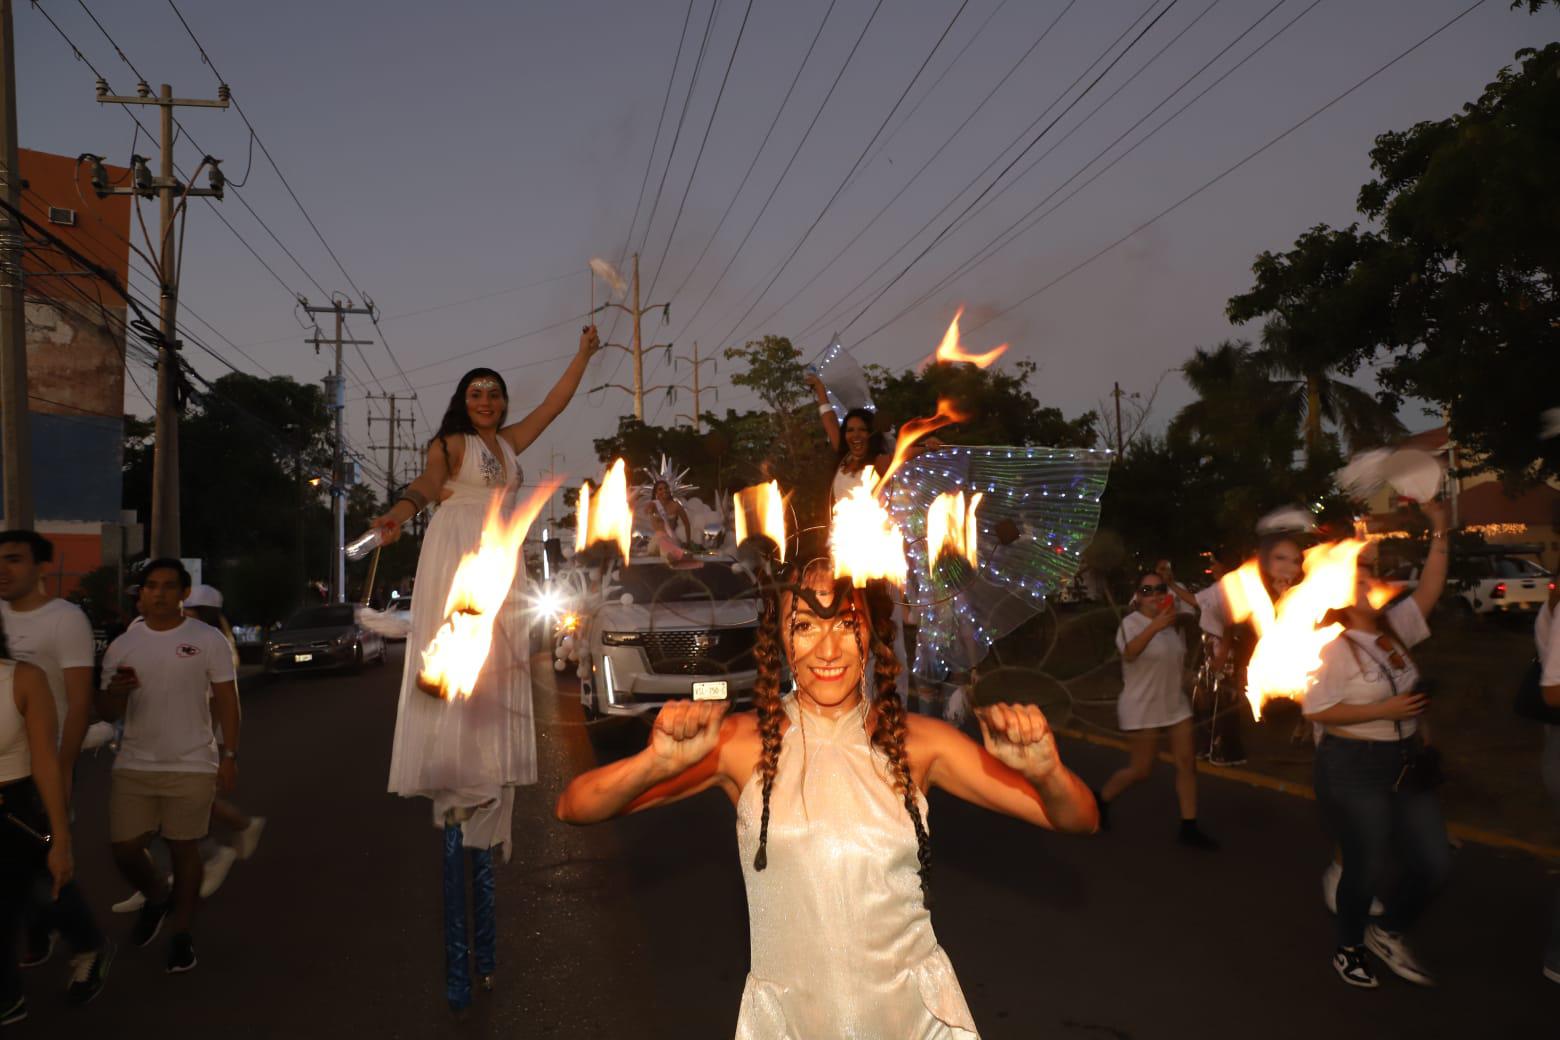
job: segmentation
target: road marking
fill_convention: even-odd
[[[1560,849],[1527,841],[1497,832],[1455,822],[1447,822],[1448,833],[1454,838],[1492,847],[1521,852],[1552,863],[1560,863]],[[1315,799],[1314,789],[1308,784],[1280,779],[1237,767],[1211,765],[1200,759],[1196,764],[1197,772],[1311,800]],[[1127,750],[1128,744],[1122,739],[1058,726],[1055,731],[1058,735],[1120,750]],[[1169,751],[1160,751],[1157,757],[1163,762],[1174,763]]]

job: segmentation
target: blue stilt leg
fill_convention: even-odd
[[[472,871],[472,895],[474,926],[476,971],[484,988],[491,989],[496,968],[496,934],[497,928],[495,904],[496,887],[492,850],[485,849],[471,851]]]
[[[468,954],[469,950],[465,877],[465,861],[461,826],[455,824],[445,826],[443,837],[443,889],[447,1000],[452,1010],[461,1011],[472,1004],[472,985]]]

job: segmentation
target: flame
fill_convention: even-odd
[[[1382,609],[1390,603],[1397,595],[1399,590],[1395,587],[1386,583],[1378,581],[1370,581],[1367,592],[1367,599],[1371,607],[1378,610]]]
[[[1328,610],[1354,605],[1357,596],[1356,573],[1357,558],[1367,543],[1351,539],[1315,546],[1305,552],[1305,579],[1282,594],[1276,604],[1269,598],[1256,561],[1249,561],[1220,581],[1233,621],[1251,619],[1259,638],[1247,670],[1247,696],[1258,719],[1266,702],[1275,698],[1301,699],[1321,666],[1321,650],[1344,631],[1339,623],[1318,627]]]
[[[933,357],[935,363],[968,363],[983,369],[994,363],[1008,348],[1008,344],[1002,344],[991,350],[980,354],[971,354],[964,351],[960,343],[959,322],[965,309],[961,306],[956,313]]]
[[[474,690],[491,648],[494,624],[511,591],[517,570],[521,567],[523,542],[530,526],[561,482],[553,480],[535,491],[525,503],[508,512],[503,507],[504,494],[496,492],[488,511],[477,549],[464,555],[456,568],[443,611],[445,620],[423,651],[417,684],[425,691],[446,699],[467,698]]]
[[[748,514],[750,510],[758,520],[761,527],[757,533],[767,537],[777,546],[779,562],[784,563],[787,541],[784,500],[776,480],[772,480],[767,483],[748,487],[733,494],[733,511],[736,545],[741,546],[750,536],[748,525]]]
[[[911,419],[901,426],[890,466],[873,487],[874,494],[885,487],[889,479],[908,457],[910,448],[919,440],[934,431],[948,425],[967,420],[969,416],[959,411],[949,399],[939,398],[936,414],[931,417]]]
[[[830,536],[835,578],[850,577],[857,588],[864,587],[869,580],[885,579],[903,588],[907,571],[902,532],[875,495],[874,478],[871,468],[863,470],[860,484],[835,501]]]
[[[576,531],[576,552],[581,552],[596,544],[615,543],[625,562],[629,560],[632,534],[632,509],[630,505],[625,461],[620,457],[609,467],[595,496],[589,495],[589,485],[582,485],[579,501]]]
[[[972,567],[978,567],[976,511],[983,497],[982,493],[973,494],[966,509],[964,494],[960,492],[939,494],[934,500],[927,514],[927,554],[929,567],[934,569],[939,561],[945,554],[964,557]]]

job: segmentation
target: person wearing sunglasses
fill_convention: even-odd
[[[1123,617],[1115,639],[1122,658],[1123,689],[1118,700],[1118,718],[1129,744],[1129,762],[1110,777],[1098,796],[1103,824],[1108,822],[1108,806],[1127,788],[1150,777],[1162,736],[1167,736],[1175,766],[1175,784],[1181,819],[1178,841],[1193,848],[1214,851],[1219,845],[1200,830],[1197,822],[1195,762],[1191,706],[1183,686],[1186,644],[1175,624],[1180,616],[1195,616],[1195,602],[1179,599],[1167,562],[1141,575],[1135,591],[1134,609]]]
[[[1426,620],[1444,589],[1449,563],[1448,509],[1442,501],[1422,505],[1433,527],[1427,557],[1416,591],[1382,611],[1371,606],[1367,597],[1372,580],[1368,565],[1359,570],[1355,604],[1332,614],[1346,631],[1323,650],[1315,683],[1303,698],[1304,717],[1323,728],[1315,757],[1315,792],[1323,816],[1342,852],[1342,873],[1337,892],[1335,971],[1350,985],[1371,989],[1380,985],[1365,954],[1367,948],[1400,977],[1423,986],[1435,983],[1402,936],[1423,913],[1442,884],[1450,866],[1449,844],[1439,802],[1427,775],[1421,716],[1430,701],[1408,650],[1430,636]],[[1380,893],[1384,911],[1375,923],[1368,919],[1373,895]],[[1389,858],[1401,869],[1393,884],[1387,872]]]

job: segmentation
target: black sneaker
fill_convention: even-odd
[[[174,934],[170,940],[169,953],[166,970],[169,974],[186,972],[195,968],[198,963],[191,936],[187,931]]]
[[[51,959],[57,937],[56,933],[50,929],[44,930],[29,934],[26,948],[19,962],[20,967],[27,968],[39,966]]]
[[[1347,984],[1362,988],[1378,988],[1379,982],[1369,966],[1363,946],[1351,946],[1339,947],[1334,954],[1332,962],[1334,969]]]
[[[112,942],[105,939],[98,950],[76,955],[71,960],[71,978],[66,991],[66,1003],[72,1006],[82,1006],[93,1000],[101,991],[115,952]]]
[[[25,996],[21,996],[11,1005],[0,1013],[0,1026],[10,1025],[22,1022],[27,1018],[28,1014]]]
[[[1177,841],[1186,846],[1203,851],[1217,851],[1220,847],[1218,842],[1201,831],[1195,820],[1182,820]]]
[[[136,947],[146,947],[156,938],[170,909],[169,902],[154,903],[148,900],[140,909],[136,923],[131,932],[130,940]]]

